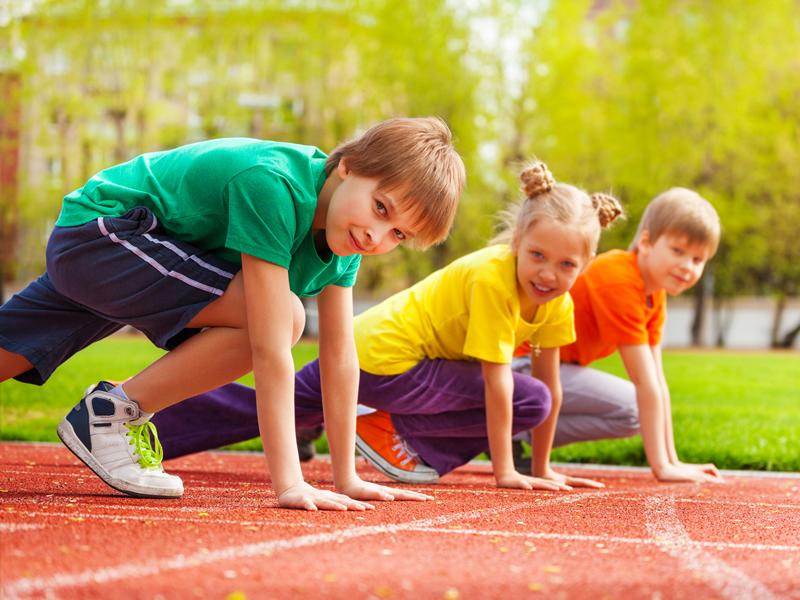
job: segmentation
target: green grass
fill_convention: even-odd
[[[800,471],[800,354],[786,352],[684,351],[667,351],[664,355],[664,367],[672,398],[673,418],[677,450],[682,460],[693,462],[713,462],[722,468],[785,471]],[[640,465],[646,464],[640,437],[626,439],[574,444],[554,450],[553,461]],[[599,368],[624,377],[624,370],[617,354],[595,364]]]
[[[671,387],[676,444],[683,460],[701,462],[711,461],[726,469],[761,469],[781,471],[800,471],[800,353],[675,351],[666,351],[664,357],[666,374]],[[115,336],[92,346],[74,357],[57,371],[46,385],[41,387],[26,385],[13,381],[0,384],[0,438],[6,440],[57,441],[55,426],[80,397],[88,384],[101,378],[123,379],[140,370],[162,353],[138,336]],[[645,464],[639,436],[628,439],[575,444],[554,450],[553,460],[560,462],[577,462],[640,465]],[[301,343],[293,350],[297,368],[316,357],[318,347],[310,343]],[[595,364],[600,368],[619,375],[624,373],[620,360],[615,356]],[[231,447],[237,449],[260,450],[260,441],[254,440]],[[318,444],[319,451],[327,451],[324,438]],[[252,375],[240,380],[252,386]]]

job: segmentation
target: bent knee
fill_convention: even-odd
[[[639,434],[640,430],[640,424],[638,415],[638,411],[634,410],[615,420],[615,424],[617,433],[616,437],[630,437]]]
[[[547,418],[551,411],[552,405],[552,400],[549,388],[539,380],[528,376],[523,382],[515,381],[514,408],[514,425],[529,429],[535,427]]]

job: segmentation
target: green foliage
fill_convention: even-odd
[[[725,228],[714,278],[718,296],[775,291],[797,294],[799,241],[787,217],[800,205],[800,173],[796,168],[800,154],[800,139],[797,135],[800,109],[800,33],[797,3],[785,0],[763,4],[741,2],[718,4],[665,0],[631,3],[618,0],[599,10],[594,2],[555,2],[526,42],[524,57],[527,76],[516,120],[523,125],[522,154],[537,154],[550,163],[557,177],[590,187],[612,190],[624,200],[631,217],[627,225],[608,235],[606,244],[626,245],[647,202],[660,191],[676,185],[695,188],[716,205]]]
[[[245,135],[313,144],[327,150],[378,120],[396,115],[440,115],[450,123],[470,177],[452,235],[445,245],[423,254],[409,251],[364,260],[357,291],[378,296],[405,287],[454,258],[483,245],[490,238],[496,211],[518,196],[517,172],[523,161],[534,156],[547,161],[558,179],[620,196],[631,218],[604,236],[602,248],[627,246],[646,203],[659,192],[675,184],[695,188],[715,204],[725,226],[721,248],[713,264],[713,294],[722,299],[745,293],[797,296],[800,277],[800,237],[794,234],[800,208],[800,10],[795,0],[714,3],[685,0],[526,2],[519,0],[479,1],[463,6],[446,0],[240,1],[234,3],[112,0],[50,0],[35,3],[0,25],[0,71],[20,76],[23,154],[18,195],[0,195],[0,219],[18,220],[16,254],[0,258],[19,279],[33,278],[42,270],[45,236],[57,216],[61,195],[81,185],[94,172],[139,153],[211,137]]]
[[[667,351],[665,355],[665,370],[671,389],[677,450],[684,460],[700,462],[712,461],[722,468],[800,471],[800,357],[795,353],[697,352]],[[139,336],[114,336],[98,343],[78,354],[59,369],[45,386],[37,387],[12,381],[0,384],[0,440],[56,441],[55,426],[80,397],[87,385],[101,378],[123,379],[140,370],[162,354]],[[636,438],[575,444],[554,450],[553,460],[592,463],[644,465],[645,461],[640,439]],[[300,343],[293,352],[297,369],[317,357],[317,344]],[[623,377],[624,369],[616,355],[597,363],[598,367]],[[260,441],[256,439],[231,447],[240,450],[261,450]],[[320,451],[328,451],[324,436],[317,445]],[[251,374],[240,381],[253,385]]]
[[[448,121],[469,167],[475,154],[476,134],[470,122],[475,111],[477,75],[463,63],[470,32],[464,16],[451,10],[446,0],[311,2],[292,3],[243,1],[231,6],[210,1],[176,3],[163,0],[144,4],[125,0],[62,0],[38,3],[34,10],[0,27],[0,70],[9,69],[21,75],[22,132],[33,152],[24,154],[17,203],[22,229],[30,232],[15,253],[20,278],[32,278],[42,269],[45,235],[58,213],[61,197],[99,170],[141,153],[217,136],[251,136],[316,145],[327,150],[379,120],[397,115],[439,115]],[[445,248],[436,253],[408,260],[416,274],[450,258]],[[375,272],[386,265],[367,261],[363,269],[363,281],[381,284],[385,278]],[[400,281],[411,280],[400,270]],[[424,44],[408,43],[416,39],[426,40]]]

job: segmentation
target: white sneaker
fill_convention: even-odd
[[[177,498],[183,495],[183,484],[181,478],[165,473],[161,464],[163,453],[154,424],[149,421],[151,415],[142,411],[136,402],[111,393],[112,385],[101,381],[97,386],[90,389],[84,397],[59,424],[57,432],[62,442],[109,486],[131,496],[161,498]]]

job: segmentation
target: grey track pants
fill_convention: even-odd
[[[581,441],[628,437],[639,433],[639,423],[635,387],[630,381],[592,368],[571,364],[561,364],[560,375],[563,392],[562,406],[559,414],[554,442],[554,447],[561,446]],[[530,357],[515,358],[512,367],[515,372],[530,373]],[[527,432],[520,436],[530,436]]]

